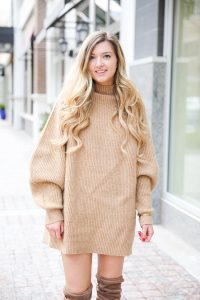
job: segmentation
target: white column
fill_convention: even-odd
[[[110,0],[108,0],[107,6],[106,19],[106,29],[108,30],[110,23]]]
[[[69,23],[69,28],[67,25],[66,30],[66,35],[68,43],[68,50],[73,49],[75,50],[76,46],[76,9],[72,9],[66,16],[66,21],[68,25]]]
[[[69,24],[69,28],[67,25],[65,32],[65,36],[68,43],[68,54],[70,50],[76,51],[77,50],[76,43],[76,11],[77,10],[73,9],[66,15],[66,24]],[[70,57],[66,52],[65,63],[65,74],[67,77],[68,72],[71,68],[74,62],[75,58],[74,57]]]
[[[70,34],[69,29],[66,28],[65,31],[65,40],[66,40],[68,44],[66,53],[65,54],[65,61],[64,59],[65,66],[64,83],[66,78],[66,77],[74,62],[75,58],[68,55],[69,51],[73,49],[75,49],[75,39],[76,37],[74,32],[73,39],[73,44],[71,43],[72,41],[70,37]],[[65,20],[66,24],[68,24],[69,18],[67,13],[65,16]],[[74,26],[73,32],[77,31],[76,30]],[[71,22],[75,22],[75,20]],[[71,24],[68,25],[71,26]]]
[[[95,31],[96,17],[96,13],[95,0],[90,0],[89,3],[89,18],[91,23],[90,24],[90,33],[94,31]]]
[[[56,57],[57,53],[53,51],[56,49],[56,43],[57,41],[55,33],[55,29],[56,28],[52,27],[48,29],[46,35],[46,86],[47,102],[50,103],[54,102],[56,95],[56,82],[58,79],[55,66],[54,59]]]
[[[1,76],[0,77],[0,103],[5,103],[5,77]]]
[[[134,59],[135,37],[135,24],[136,4],[136,0],[122,0],[121,3],[122,8],[121,13],[120,34],[120,42],[122,46],[122,48],[126,58],[127,68],[127,72],[129,76],[129,66],[133,63]]]
[[[50,107],[47,105],[46,100],[46,94],[32,94],[33,106],[33,140],[36,141],[37,141],[40,134],[40,128],[42,124],[42,115],[45,113],[50,113]]]
[[[24,58],[22,55],[22,35],[21,30],[19,27],[19,22],[20,2],[22,1],[17,0],[13,2],[14,27],[15,28],[14,39],[14,81],[13,102],[13,122],[14,128],[19,129],[23,128],[22,127],[21,113],[23,113],[23,108],[24,86]]]
[[[31,54],[31,50],[28,50],[27,55],[27,113],[31,114],[31,96],[32,92],[31,88],[32,80],[32,64],[31,66],[32,61]]]

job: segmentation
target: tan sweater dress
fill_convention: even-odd
[[[124,131],[116,116],[114,124],[120,132],[115,131],[111,125],[111,118],[117,107],[116,101],[113,91],[113,86],[104,86],[97,84],[92,98],[93,104],[90,116],[90,125],[81,131],[79,135],[83,143],[83,147],[78,151],[66,155],[64,147],[55,150],[49,140],[60,135],[58,104],[55,105],[33,152],[30,164],[30,185],[34,201],[41,207],[46,210],[46,224],[64,220],[64,233],[62,241],[51,238],[44,225],[44,233],[43,242],[65,254],[94,253],[112,255],[127,256],[131,254],[135,230],[136,213],[153,212],[151,200],[151,193],[157,182],[158,172],[158,166],[150,133],[148,143],[145,149],[146,163],[136,163],[136,141],[131,135],[126,145],[127,157],[121,152],[120,147],[124,138]],[[152,224],[152,216],[143,216],[139,218],[140,224]],[[75,145],[74,140],[68,140],[67,147]]]

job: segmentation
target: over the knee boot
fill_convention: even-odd
[[[73,293],[69,291],[65,286],[63,290],[64,296],[64,300],[69,300],[67,299],[72,300],[70,299],[79,300],[90,300],[92,296],[92,289],[93,287],[92,282],[90,286],[86,291],[85,291],[81,293]]]
[[[97,280],[97,300],[120,300],[121,298],[121,293],[122,289],[121,288],[121,284],[124,280],[123,276],[121,276],[117,278],[106,278],[102,276],[97,274],[96,276]]]

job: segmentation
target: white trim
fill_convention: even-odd
[[[173,24],[173,1],[169,0],[167,0],[165,1],[165,5],[164,12],[165,10],[164,21],[164,33],[163,50],[163,56],[167,57],[169,53],[169,50],[171,46],[170,44],[171,40],[171,36]]]
[[[173,1],[167,0],[165,3],[165,19],[164,42],[164,49],[163,53],[167,59],[166,70],[166,88],[165,92],[166,98],[164,110],[164,122],[165,126],[164,129],[163,160],[163,193],[162,191],[163,196],[160,200],[173,207],[182,213],[188,216],[196,221],[200,222],[200,210],[199,208],[172,194],[167,191],[168,180],[169,168],[169,155],[170,133],[170,126],[171,94],[172,84],[171,80],[172,80],[171,76],[172,68],[172,58],[173,36],[173,18],[174,12]]]
[[[16,96],[12,94],[13,95],[10,95],[9,99],[13,100],[14,101],[22,101],[26,98],[23,96]]]
[[[167,193],[166,196],[166,198],[161,198],[162,201],[169,205],[173,207],[177,210],[193,219],[198,222],[200,223],[200,209],[197,207],[193,205],[188,203],[182,199],[175,196],[169,193]]]
[[[81,18],[84,22],[88,22],[91,20],[81,11],[77,11],[77,16]]]
[[[171,79],[172,57],[172,48],[173,26],[173,1],[169,0],[165,1],[165,19],[164,42],[164,51],[163,51],[167,61],[166,62],[166,77],[165,96],[166,98],[164,102],[164,124],[165,124],[163,132],[163,186],[163,194],[167,193],[168,173],[168,167],[169,145],[169,139],[170,117],[170,111],[171,83]]]
[[[34,122],[34,118],[33,115],[26,113],[22,113],[19,115],[23,118],[22,119],[32,122]]]
[[[54,1],[47,1],[46,12],[46,16],[44,20],[44,27],[47,28],[51,23],[55,21],[65,7],[64,1],[62,0],[58,0]]]
[[[43,41],[45,41],[46,37],[46,31],[43,27],[41,30],[37,35],[35,41],[35,43],[39,43],[38,44],[42,42]]]
[[[121,3],[121,10],[120,31],[120,41],[126,60],[126,67],[128,75],[129,76],[130,71],[130,67],[133,63],[135,54],[134,55],[135,45],[135,27],[136,7],[136,0],[122,0]],[[127,31],[128,29],[128,33],[127,35]]]
[[[46,94],[45,94],[33,93],[35,94],[31,94],[31,99],[35,102],[46,102],[47,99]]]
[[[65,15],[66,14],[77,5],[80,3],[81,3],[82,0],[72,0],[69,2],[63,7],[64,3],[64,1],[60,0],[56,2],[55,1],[56,5],[55,4],[51,7],[50,8],[46,17],[44,21],[44,26],[46,30],[51,24],[53,22],[58,18]]]
[[[94,31],[95,31],[96,25],[95,27],[96,23],[96,11],[95,0],[89,0],[89,18],[91,23],[90,24],[90,33]]]
[[[22,3],[22,4],[20,8],[19,15],[20,15],[19,18],[19,25],[20,29],[23,29],[28,21],[30,17],[33,12],[35,4],[35,1],[33,0],[24,0]]]
[[[76,5],[81,4],[82,0],[72,0],[66,4],[64,8],[59,15],[60,16],[69,12],[69,10],[74,9]]]
[[[160,56],[149,56],[151,57],[147,57],[135,60],[133,62],[131,65],[137,66],[135,65],[141,65],[151,63],[166,63],[167,61],[166,57]]]

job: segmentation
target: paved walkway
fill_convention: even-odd
[[[14,130],[5,122],[0,121],[0,128],[1,148],[0,163],[0,249],[0,299],[5,300],[59,300],[63,299],[62,292],[64,281],[61,259],[58,250],[51,249],[41,243],[42,236],[43,216],[42,210],[36,207],[32,200],[28,184],[28,165],[33,145],[32,140],[23,132]],[[153,241],[148,244],[141,243],[136,237],[134,245],[133,255],[125,258],[124,273],[125,282],[123,284],[123,299],[132,300],[146,299],[151,300],[182,300],[186,299],[195,300],[200,300],[200,283],[194,278],[182,267],[158,248]],[[97,268],[97,255],[93,254],[93,259],[92,280],[94,285],[93,294],[93,299],[95,299],[95,275]]]

